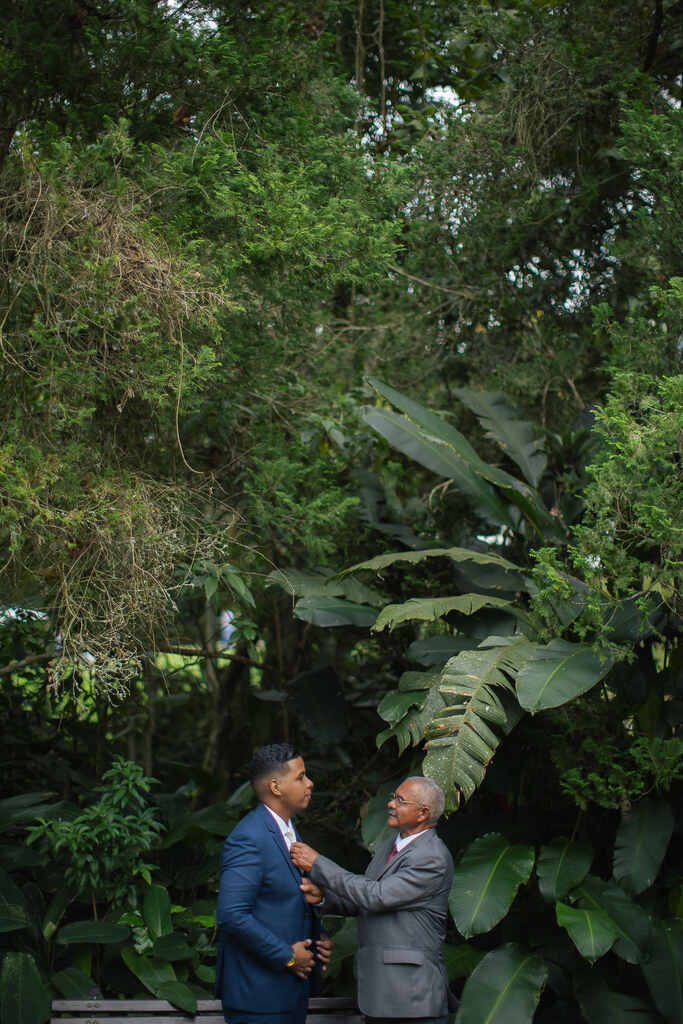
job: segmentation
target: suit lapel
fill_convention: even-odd
[[[292,862],[284,839],[277,823],[267,808],[261,804],[264,822],[284,860],[298,887],[301,880],[301,874]]]

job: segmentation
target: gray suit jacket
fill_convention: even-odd
[[[387,859],[393,844],[392,838],[381,844],[363,876],[353,875],[322,855],[316,859],[310,872],[311,880],[325,889],[325,912],[359,916],[357,957],[358,1003],[363,1014],[374,1017],[438,1017],[447,1013],[447,977],[443,956],[449,894],[454,870],[450,853],[433,829],[428,829],[387,863]]]

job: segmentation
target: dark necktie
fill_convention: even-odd
[[[389,854],[387,859],[387,863],[390,863],[392,860],[396,855],[398,851],[396,846],[395,843]]]

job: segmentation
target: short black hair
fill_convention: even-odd
[[[262,747],[254,753],[249,770],[249,778],[252,784],[271,774],[281,774],[286,763],[300,756],[294,747],[288,743],[274,743]]]

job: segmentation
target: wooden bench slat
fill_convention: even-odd
[[[192,1024],[216,1024],[224,1019],[221,1002],[217,1000],[197,1000],[197,1012],[194,1017],[188,1016],[165,1000],[101,1000],[53,1000],[52,1012],[61,1015],[51,1018],[50,1024],[178,1024],[182,1021]],[[355,1000],[350,997],[312,997],[309,1002],[306,1024],[362,1024],[362,1018],[356,1009]]]
[[[107,1000],[53,1000],[52,1005],[53,1012],[84,1012],[89,1010],[103,1012],[125,1012],[129,1010],[141,1012],[168,1011],[173,1012],[178,1009],[165,1000],[129,1000],[121,999]],[[309,1001],[308,1010],[335,1010],[356,1009],[356,1004],[352,997],[312,997]],[[220,1012],[222,1008],[220,1000],[197,1000],[197,1012],[209,1012],[216,1011]]]

